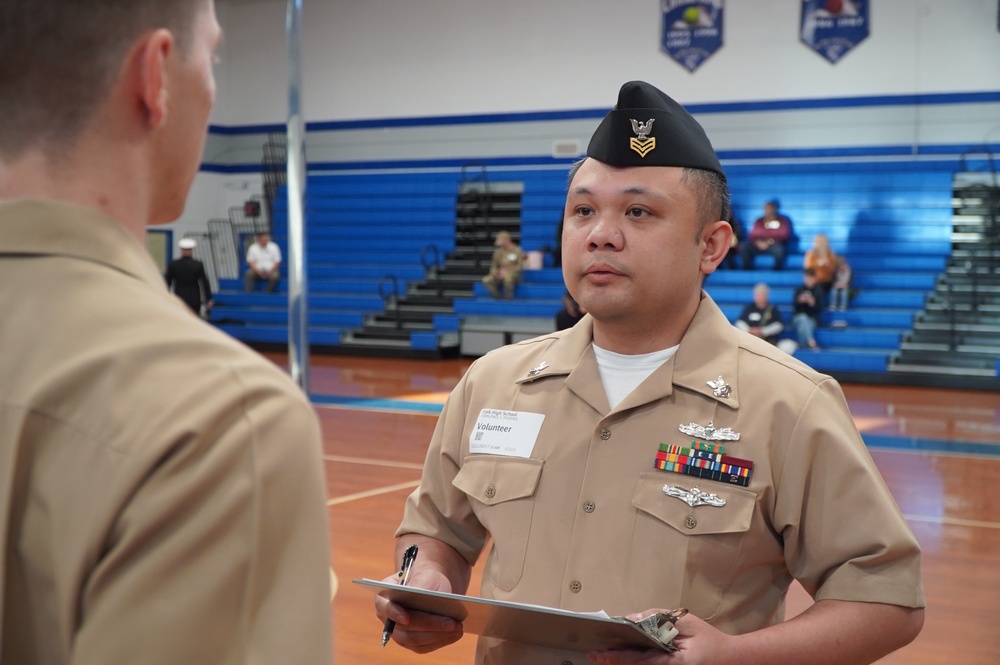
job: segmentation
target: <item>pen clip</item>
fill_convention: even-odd
[[[401,579],[400,584],[404,586],[407,584],[409,573],[418,551],[417,545],[410,545],[404,552],[401,565],[401,569],[398,575]]]

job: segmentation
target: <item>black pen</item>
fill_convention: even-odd
[[[397,576],[401,578],[400,585],[406,585],[408,580],[409,574],[412,564],[416,557],[419,548],[415,544],[408,547],[404,552],[401,565],[401,569]],[[385,647],[393,632],[395,627],[395,622],[391,618],[386,620],[382,636],[382,647]]]

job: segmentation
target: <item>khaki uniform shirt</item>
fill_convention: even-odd
[[[326,665],[332,660],[328,527],[318,422],[298,388],[278,368],[197,318],[166,286],[148,252],[111,219],[84,207],[35,201],[0,202],[0,457],[0,663],[43,665],[260,664],[283,663]]]
[[[419,533],[441,539],[473,563],[490,535],[494,538],[483,576],[483,597],[618,615],[649,609],[684,607],[730,635],[749,632],[783,621],[785,593],[795,578],[817,599],[878,602],[913,607],[923,606],[918,546],[860,438],[838,384],[764,342],[732,327],[708,295],[703,300],[674,357],[656,370],[615,408],[610,410],[591,344],[593,322],[589,315],[573,328],[498,349],[477,360],[450,396],[431,442],[421,484],[409,498],[398,534]],[[688,446],[693,438],[677,429],[689,423],[734,429],[740,440],[723,442],[727,454],[755,462],[748,488],[657,470],[653,463],[660,443]],[[471,439],[482,408],[545,415],[529,457],[469,453]],[[583,654],[480,641],[480,662],[539,663],[584,663]],[[725,506],[692,506],[663,492],[666,485],[714,493],[726,500]],[[731,388],[727,396],[716,395],[708,382],[721,378]]]
[[[521,247],[513,243],[509,248],[505,249],[501,247],[495,249],[491,257],[491,261],[490,274],[496,275],[502,268],[508,274],[512,276],[519,277],[523,270],[525,255]]]

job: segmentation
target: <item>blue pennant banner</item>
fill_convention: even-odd
[[[802,0],[801,30],[800,37],[803,42],[830,62],[835,63],[869,35],[869,0]]]
[[[723,28],[724,0],[705,0],[701,2],[693,2],[689,0],[661,0],[662,25],[661,46],[666,53],[690,72],[694,72],[702,63],[723,45]]]

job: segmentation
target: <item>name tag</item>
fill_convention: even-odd
[[[545,416],[537,413],[500,410],[494,409],[482,409],[469,438],[470,453],[490,454],[525,458],[530,457]]]

